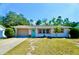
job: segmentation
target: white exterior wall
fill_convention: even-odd
[[[54,37],[68,37],[69,35],[69,27],[61,27],[64,28],[64,32],[62,33],[54,33],[54,27],[48,26],[19,26],[21,27],[18,26],[16,27],[15,28],[15,32],[16,30],[15,36],[17,36],[17,29],[20,28],[28,28],[29,29],[28,33],[29,31],[29,35],[32,35],[32,29],[35,28],[36,30],[35,34],[37,38],[38,37],[43,37],[45,35],[45,36]],[[45,29],[51,29],[51,33],[50,34],[38,34],[38,28]]]
[[[38,33],[37,27],[36,30],[36,37]]]
[[[45,36],[54,37],[68,37],[69,35],[69,29],[64,29],[64,32],[62,33],[55,33],[53,32],[54,30],[52,27],[51,34],[38,34],[38,32],[37,34],[38,30],[36,30],[36,37],[41,37],[45,35]]]
[[[51,34],[54,33],[54,29],[52,27],[51,30]]]
[[[32,30],[30,28],[29,31],[29,35],[31,35]]]

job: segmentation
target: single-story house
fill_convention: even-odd
[[[65,26],[61,26],[61,32],[57,33],[55,31],[55,27],[57,26],[48,26],[36,25],[32,26],[22,25],[24,26],[20,25],[18,26],[14,26],[15,30],[15,36],[20,37],[69,37],[69,31],[71,27]]]
[[[0,38],[5,38],[6,37],[5,34],[5,30],[6,28],[1,25],[0,26]]]

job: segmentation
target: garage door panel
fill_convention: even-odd
[[[17,34],[19,36],[28,36],[28,31],[29,33],[28,29],[18,29]]]

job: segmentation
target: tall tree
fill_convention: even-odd
[[[58,16],[57,20],[56,18],[56,25],[62,25],[63,21],[61,16]]]
[[[0,25],[3,25],[3,22],[4,16],[0,16]]]
[[[29,23],[29,22],[22,14],[18,14],[14,12],[10,11],[8,12],[10,13],[7,13],[3,20],[3,23],[5,26],[6,27],[14,26],[19,25],[28,25]]]
[[[53,25],[56,25],[56,18],[53,18],[51,21]]]
[[[17,15],[17,17],[16,24],[19,25],[30,25],[29,21],[21,14]]]
[[[63,25],[68,26],[70,25],[70,22],[68,18],[65,18],[63,22]]]
[[[37,20],[36,25],[41,25],[42,21],[41,23],[41,20]]]
[[[45,25],[48,25],[47,20],[47,18],[44,18],[42,22],[44,26]]]
[[[68,26],[74,27],[78,25],[78,23],[74,22],[69,23],[70,25]]]
[[[78,23],[76,22],[71,22],[70,23],[69,18],[65,18],[63,22],[63,25],[68,26],[74,27],[77,26]]]
[[[33,19],[30,19],[29,21],[31,26],[32,25],[33,25],[34,22]]]
[[[52,25],[52,21],[50,19],[48,23],[50,25]]]

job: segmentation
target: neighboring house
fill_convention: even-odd
[[[5,30],[6,28],[1,25],[0,26],[0,38],[5,38],[6,37],[5,34]]]
[[[55,26],[28,26],[25,25],[21,26],[17,26],[13,27],[15,28],[15,36],[20,37],[69,37],[69,31],[71,27],[65,26],[61,26],[62,31],[58,33],[55,33]]]

